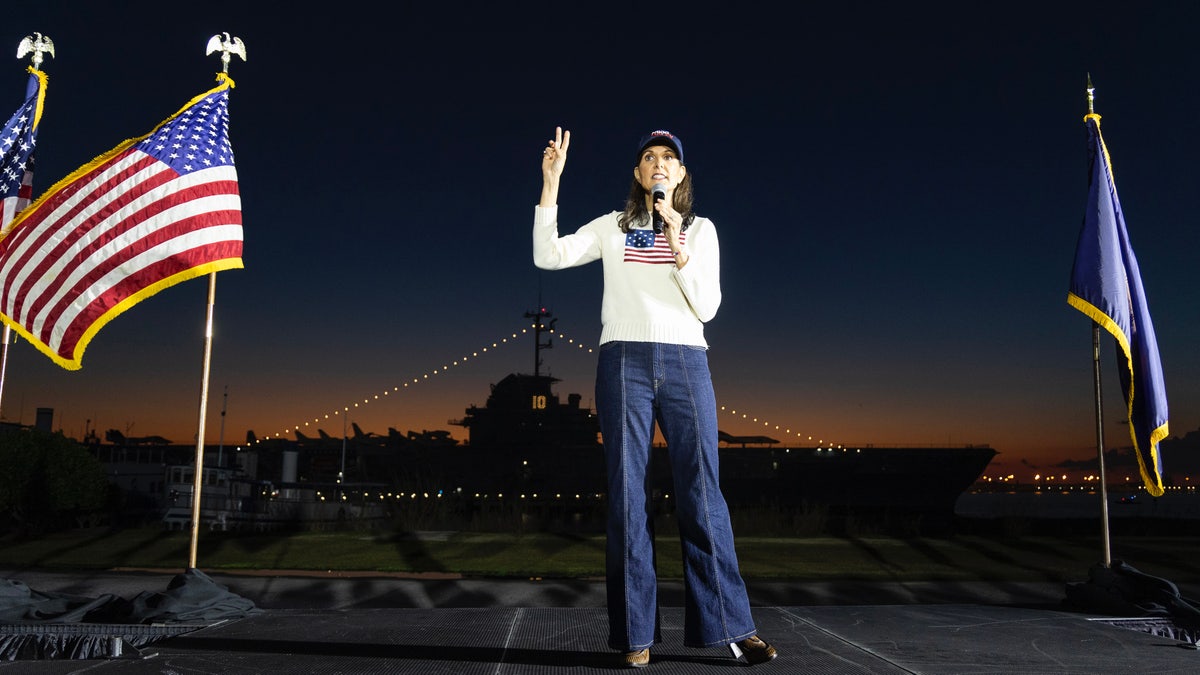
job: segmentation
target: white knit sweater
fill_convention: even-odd
[[[721,301],[719,277],[719,247],[715,226],[708,219],[697,217],[681,237],[689,262],[681,269],[677,268],[661,233],[655,237],[657,256],[651,249],[628,246],[628,236],[620,230],[617,211],[601,216],[583,226],[573,234],[558,236],[558,207],[535,207],[533,238],[533,260],[538,268],[552,270],[578,266],[600,259],[603,265],[604,289],[601,312],[602,330],[600,344],[611,341],[653,342],[707,347],[702,325],[714,317]],[[631,230],[637,237],[648,238],[654,234],[649,227]],[[657,258],[656,262],[626,261],[627,256]]]

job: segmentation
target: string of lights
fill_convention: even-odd
[[[785,434],[809,442],[813,442],[813,436],[802,432],[794,431],[790,428],[769,422],[765,420],[761,420],[761,424],[766,428],[775,432]],[[571,344],[577,344],[581,349],[585,346],[581,343],[575,343],[575,341],[564,336],[553,329],[543,329],[566,340]],[[760,420],[748,413],[743,412],[740,416],[741,419],[757,424]],[[719,407],[719,412],[726,412],[736,417],[738,415],[737,411],[723,405]],[[824,445],[824,439],[817,439],[818,445]],[[841,444],[834,446],[831,442],[830,447],[834,447],[841,448]],[[589,353],[593,351],[591,348],[586,348]]]
[[[476,359],[489,352],[507,344],[521,336],[538,329],[537,323],[529,326],[471,352],[469,356],[465,355],[456,360],[418,376],[413,377],[380,392],[337,408],[256,441],[258,443],[271,438],[279,439],[325,420],[337,417],[374,402],[423,383],[452,368],[467,364],[469,360]],[[794,431],[786,425],[774,424],[745,412],[740,413],[735,409],[722,405],[718,407],[718,413],[725,413],[751,423],[760,424],[770,431],[807,442],[814,442],[813,436],[800,431]],[[540,330],[588,353],[594,353],[592,348],[554,328],[542,325]],[[826,445],[824,439],[819,438],[814,441],[820,446]],[[841,447],[830,442],[829,448]]]
[[[270,435],[261,439],[256,439],[254,443],[260,443],[265,440],[284,438],[288,435],[331,418],[335,418],[389,396],[394,393],[398,393],[428,381],[438,375],[446,372],[452,368],[467,364],[472,359],[476,359],[528,333],[535,325],[512,333],[459,358],[432,370],[405,380],[379,393],[369,395],[361,399],[318,415],[311,419]]]
[[[762,426],[767,429],[779,433],[785,434],[807,442],[814,442],[813,436],[798,431],[794,431],[790,428],[764,420],[760,420],[748,413],[744,412],[740,414],[734,409],[721,405],[718,412],[726,412],[733,416],[756,424],[761,422]],[[820,446],[826,445],[824,439],[817,438],[815,442]],[[829,448],[842,448],[841,444],[836,445],[831,442]]]

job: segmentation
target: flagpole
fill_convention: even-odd
[[[198,538],[199,530],[204,444],[204,440],[213,329],[213,318],[215,299],[216,272],[209,274],[208,294],[199,413],[193,489],[190,548],[188,569],[195,569],[197,565]]]
[[[39,33],[33,33],[38,37],[26,36],[19,45],[17,58],[21,58],[27,54],[32,54],[31,63],[34,70],[39,70],[44,58],[43,54],[55,55],[53,42],[50,38]],[[0,348],[0,418],[2,418],[3,406],[3,390],[6,379],[8,352],[11,339],[11,328],[8,324],[4,324],[0,340],[2,344]],[[9,222],[0,222],[0,226],[7,228]]]
[[[1100,345],[1101,325],[1093,319],[1092,326],[1092,345],[1097,452],[1099,471],[1103,557],[1103,566],[1107,568],[1111,567],[1111,544],[1108,505],[1106,472],[1104,452],[1102,386],[1100,355]],[[1094,88],[1089,73],[1087,77],[1087,90],[1088,114],[1094,114]]]
[[[196,569],[201,506],[201,492],[203,480],[203,468],[204,442],[213,331],[213,319],[215,299],[216,272],[210,272],[209,278],[202,374],[198,419],[198,427],[194,473],[191,528],[188,569]],[[208,41],[206,55],[219,50],[222,54],[223,72],[227,74],[231,55],[235,53],[245,60],[245,51],[241,40],[237,37],[231,40],[228,33],[224,33],[224,41],[219,35],[215,35]]]
[[[1111,549],[1107,491],[1105,461],[1103,451],[1104,446],[1101,375],[1099,350],[1101,326],[1093,320],[1092,341],[1096,428],[1097,450],[1098,456],[1101,508],[1103,551],[1103,564],[1106,568],[1111,566]]]
[[[11,327],[6,323],[3,328],[1,339],[3,343],[0,347],[0,418],[2,418],[3,406],[3,392],[6,375],[9,346],[11,335]]]

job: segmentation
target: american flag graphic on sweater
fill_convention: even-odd
[[[664,235],[654,233],[653,229],[636,229],[626,233],[624,262],[655,264],[674,264],[675,259]],[[686,244],[686,232],[680,235],[680,244]]]

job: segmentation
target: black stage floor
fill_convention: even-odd
[[[606,648],[602,584],[591,582],[496,582],[459,580],[325,579],[214,576],[232,590],[257,601],[261,614],[210,625],[125,652],[121,658],[0,662],[0,675],[27,673],[157,673],[163,675],[273,673],[599,673],[617,669],[616,655]],[[1112,619],[1073,612],[1058,604],[1063,586],[1052,584],[1006,587],[938,585],[823,587],[782,583],[751,588],[753,598],[771,597],[806,601],[802,604],[755,604],[754,612],[760,633],[779,648],[781,657],[754,672],[830,674],[1107,674],[1200,672],[1200,653],[1181,641],[1115,625]],[[649,673],[721,673],[746,666],[719,649],[699,650],[682,647],[683,608],[665,605],[662,613],[663,643],[653,648]],[[97,590],[125,595],[134,586],[143,591],[167,576],[117,574],[80,577],[10,572],[7,578],[21,578],[34,589],[74,592]],[[671,602],[676,589],[665,584],[664,605]],[[446,606],[423,606],[442,598]]]

